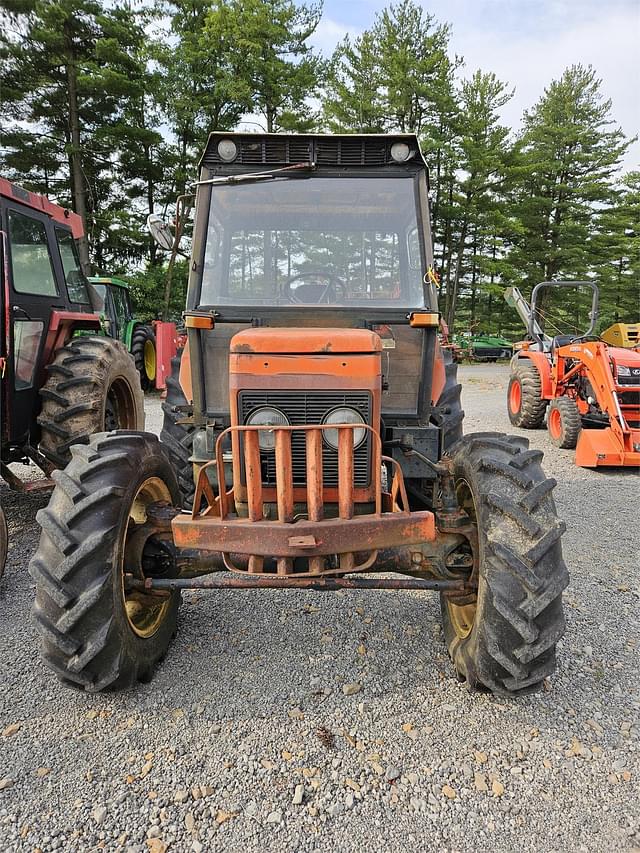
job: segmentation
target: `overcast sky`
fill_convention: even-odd
[[[516,89],[512,102],[504,108],[503,120],[517,129],[523,111],[536,102],[549,82],[561,75],[565,67],[574,63],[592,64],[602,80],[602,92],[613,101],[612,115],[628,136],[635,136],[640,129],[640,0],[433,0],[421,3],[439,22],[448,22],[452,27],[451,50],[465,58],[464,74],[470,74],[478,68],[493,72]],[[371,25],[376,11],[389,4],[383,0],[325,0],[323,18],[313,41],[327,56],[346,33],[356,34]],[[635,143],[626,158],[625,168],[640,169],[640,143]]]

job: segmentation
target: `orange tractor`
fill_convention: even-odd
[[[593,334],[598,316],[598,288],[593,282],[542,282],[533,289],[530,310],[523,312],[520,293],[509,294],[505,297],[528,321],[528,339],[513,357],[507,396],[508,414],[513,425],[528,429],[542,427],[545,417],[551,443],[560,448],[576,448],[576,464],[582,467],[615,466],[640,466],[640,345],[627,349],[610,346]],[[583,287],[592,289],[592,303],[589,329],[582,336],[559,335],[552,338],[544,334],[539,318],[538,299],[543,288],[570,288]]]
[[[182,589],[433,590],[440,594],[445,641],[458,676],[472,689],[512,695],[538,689],[555,668],[555,646],[565,627],[561,597],[569,577],[560,551],[564,524],[557,518],[550,481],[541,470],[541,452],[529,450],[525,439],[498,433],[462,434],[462,413],[455,363],[438,342],[439,316],[433,268],[426,167],[415,135],[301,135],[213,133],[200,163],[186,313],[188,343],[169,380],[162,436],[128,430],[97,434],[87,446],[74,447],[72,460],[60,476],[48,507],[37,515],[43,533],[30,569],[36,581],[35,615],[47,664],[65,681],[89,691],[126,687],[150,676],[174,637]],[[176,242],[156,220],[152,226],[165,246]]]

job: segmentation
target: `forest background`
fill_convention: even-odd
[[[73,209],[85,220],[87,237],[80,249],[87,270],[123,276],[131,283],[139,313],[151,319],[161,304],[168,258],[148,236],[145,224],[148,213],[173,214],[175,198],[193,185],[199,155],[211,130],[363,132],[416,132],[430,170],[432,220],[443,315],[454,329],[522,336],[521,323],[502,298],[504,288],[515,283],[527,294],[538,280],[595,278],[600,287],[601,329],[615,321],[640,321],[640,171],[622,169],[632,141],[612,119],[612,103],[604,97],[596,68],[571,64],[558,79],[548,81],[515,130],[501,123],[501,111],[514,95],[510,83],[483,69],[469,70],[452,48],[452,30],[413,0],[402,0],[381,10],[358,36],[345,36],[331,56],[324,56],[311,45],[323,14],[322,4],[277,0],[191,0],[114,3],[101,0],[1,0],[0,11],[0,173]],[[183,309],[187,262],[179,264],[173,279],[172,308],[175,317]]]

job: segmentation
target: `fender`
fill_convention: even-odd
[[[56,350],[65,345],[72,336],[74,331],[78,329],[91,330],[100,333],[100,319],[98,315],[78,312],[60,311],[55,309],[51,311],[49,325],[43,349],[42,363],[43,367],[49,364]]]
[[[532,361],[536,367],[541,378],[541,399],[552,399],[553,395],[552,388],[551,365],[550,360],[547,354],[541,352],[528,350],[519,350],[512,360],[511,367],[515,368],[519,362],[525,359]]]

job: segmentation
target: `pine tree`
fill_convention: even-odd
[[[386,125],[381,86],[381,70],[375,35],[370,31],[366,31],[352,41],[347,35],[337,47],[328,66],[327,82],[324,90],[323,109],[324,123],[331,132],[383,133]]]
[[[591,239],[598,216],[598,209],[611,203],[613,196],[612,179],[629,144],[620,128],[614,126],[610,115],[611,103],[600,94],[600,82],[593,68],[575,65],[568,68],[559,80],[552,82],[536,105],[524,114],[524,130],[519,147],[519,191],[515,211],[522,227],[510,260],[530,286],[541,280],[584,277],[599,262],[597,241]]]
[[[225,38],[231,50],[231,60],[237,82],[242,85],[250,100],[250,111],[263,117],[267,132],[290,130],[302,131],[312,129],[317,119],[310,107],[310,99],[317,94],[324,64],[308,43],[319,23],[322,9],[321,5],[296,3],[291,0],[214,0],[212,8],[207,17],[206,31],[208,35],[218,32],[218,28],[224,24]]]
[[[0,38],[0,82],[4,107],[2,121],[6,151],[2,161],[13,177],[24,179],[31,188],[49,193],[63,203],[71,202],[73,208],[84,220],[86,235],[79,243],[81,262],[89,270],[89,238],[96,230],[108,195],[116,160],[110,136],[126,99],[136,93],[136,62],[133,56],[145,36],[135,13],[128,8],[108,8],[96,0],[19,0],[4,0],[0,7],[8,23]]]

